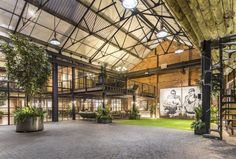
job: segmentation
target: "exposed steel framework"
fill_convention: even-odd
[[[0,31],[5,32],[10,31],[14,33],[20,33],[30,38],[35,39],[37,43],[46,46],[48,50],[71,57],[79,59],[94,64],[99,64],[105,61],[112,68],[122,65],[131,69],[143,59],[153,49],[159,44],[166,54],[174,41],[178,42],[193,48],[193,44],[183,29],[178,24],[162,0],[139,0],[137,8],[130,10],[124,8],[119,0],[32,0],[2,0],[0,3],[0,14],[2,21],[0,25]],[[165,39],[158,39],[156,35],[162,26],[169,34]],[[49,43],[53,36],[55,32],[61,43],[61,46],[54,46]],[[160,42],[164,40],[171,40],[169,47],[164,48]]]

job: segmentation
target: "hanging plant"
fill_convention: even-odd
[[[9,79],[17,82],[18,87],[20,87],[24,89],[27,97],[30,99],[37,94],[41,93],[42,89],[45,85],[46,84],[51,71],[50,66],[46,52],[44,48],[39,46],[25,38],[10,34],[11,43],[4,43],[0,45],[0,47],[2,51],[5,55],[7,63],[6,62],[6,67],[8,75],[9,75]]]

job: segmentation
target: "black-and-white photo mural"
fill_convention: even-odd
[[[194,115],[194,108],[198,106],[200,101],[199,100],[197,95],[200,93],[200,90],[195,86],[191,87],[182,87],[176,88],[160,89],[160,115],[162,116],[166,116],[171,118],[174,117],[180,117],[178,116],[187,117],[193,117]]]

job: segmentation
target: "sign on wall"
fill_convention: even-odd
[[[198,94],[200,93],[200,90],[195,86],[191,87],[182,87],[176,88],[160,89],[160,115],[162,116],[173,117],[184,116],[189,117],[193,117],[194,115],[194,108],[198,106],[199,104]]]

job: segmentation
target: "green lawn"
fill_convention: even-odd
[[[189,120],[173,119],[166,119],[160,118],[158,119],[148,119],[132,120],[118,120],[114,121],[114,123],[123,124],[133,125],[148,126],[154,126],[167,128],[171,128],[183,130],[191,130],[190,126],[193,120]]]

